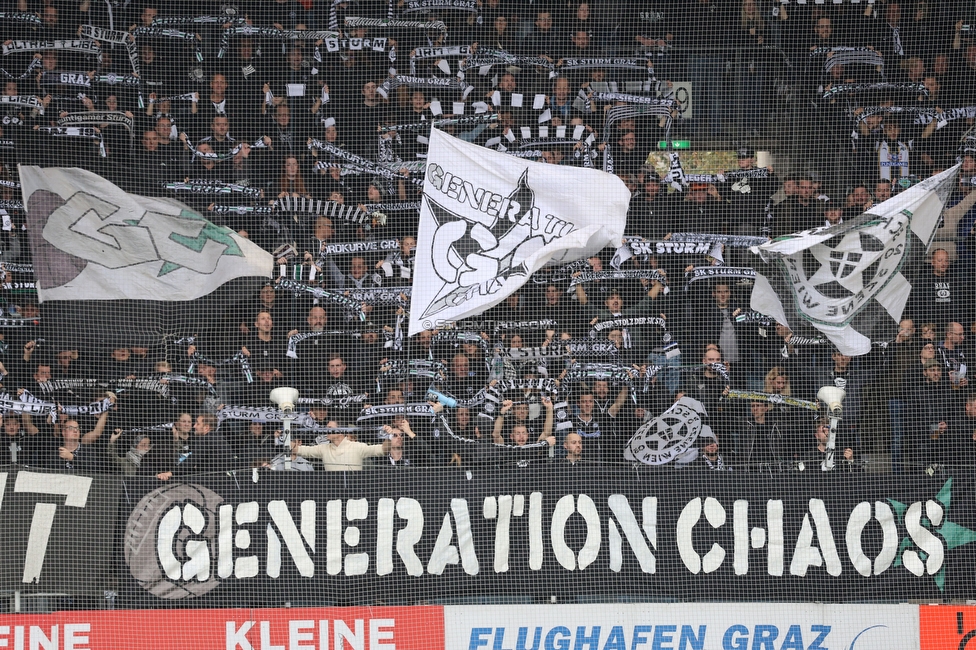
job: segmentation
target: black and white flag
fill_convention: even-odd
[[[751,249],[779,273],[757,273],[750,307],[797,331],[805,322],[823,333],[844,355],[861,355],[870,352],[872,330],[879,326],[897,324],[913,287],[902,271],[913,255],[924,254],[932,240],[959,169],[959,164],[910,188],[858,217],[830,227],[822,227],[783,236]]]
[[[431,135],[424,181],[409,330],[410,335],[482,313],[516,291],[535,272],[548,263],[563,264],[595,254],[608,244],[621,245],[630,193],[622,181],[615,176],[595,170],[538,163],[495,152],[464,142],[433,128]]]

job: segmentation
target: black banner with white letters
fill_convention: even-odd
[[[104,591],[115,588],[114,569],[119,558],[113,554],[113,540],[116,535],[116,521],[122,482],[112,477],[93,477],[70,473],[19,469],[14,466],[0,467],[0,516],[4,522],[0,529],[0,548],[4,549],[0,565],[0,590],[26,593],[60,593],[102,596]]]
[[[844,472],[762,473],[612,468],[541,460],[526,467],[471,473],[449,470],[282,473],[263,470],[201,476],[180,484],[153,479],[99,477],[0,467],[3,561],[0,570],[0,588],[30,593],[98,594],[119,588],[118,608],[249,606],[306,598],[339,605],[371,603],[392,598],[411,602],[463,597],[515,596],[567,602],[604,595],[672,601],[937,601],[972,598],[976,543],[976,516],[971,477],[884,477]]]
[[[568,602],[609,594],[639,599],[756,601],[773,600],[857,602],[971,597],[976,550],[972,482],[923,477],[898,479],[845,472],[783,474],[611,468],[541,460],[521,469],[497,469],[488,473],[432,470],[290,473],[263,472],[201,477],[185,485],[126,478],[121,567],[120,607],[185,607],[244,606],[306,598],[346,605],[395,598],[411,602],[449,597],[524,596]],[[83,567],[60,559],[62,571],[88,574],[89,559]]]

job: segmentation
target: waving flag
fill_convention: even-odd
[[[35,271],[37,292],[43,311],[56,315],[55,322],[70,330],[73,325],[91,327],[94,313],[108,339],[125,332],[131,344],[148,343],[182,331],[190,333],[216,316],[222,294],[237,297],[271,275],[273,261],[271,255],[229,229],[215,225],[179,201],[163,198],[150,198],[129,194],[105,179],[80,168],[19,167]]]
[[[425,175],[409,328],[410,335],[478,314],[503,300],[525,283],[531,274],[550,262],[562,264],[595,254],[608,244],[621,245],[630,193],[620,178],[600,171],[532,162],[463,142],[435,129],[431,133]]]
[[[924,254],[931,242],[958,172],[958,165],[912,187],[855,218],[831,227],[823,227],[783,236],[751,249],[768,263],[770,272],[757,275],[751,301],[752,308],[796,330],[807,323],[826,335],[841,353],[854,356],[869,353],[874,328],[897,325],[913,286],[902,272],[912,256]]]

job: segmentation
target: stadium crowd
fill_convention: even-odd
[[[624,449],[642,426],[663,451],[696,429],[698,441],[667,465],[738,471],[817,471],[826,454],[829,424],[810,408],[821,385],[845,388],[844,416],[837,432],[837,469],[860,472],[870,458],[891,455],[891,471],[941,473],[976,462],[976,401],[966,374],[976,330],[974,290],[976,139],[968,137],[976,116],[976,47],[967,2],[899,1],[824,5],[745,0],[542,2],[498,0],[266,1],[175,3],[7,0],[0,2],[4,73],[0,183],[6,308],[2,340],[5,405],[0,463],[172,477],[250,467],[351,469],[432,465],[627,463]],[[674,233],[744,237],[776,236],[849,219],[960,160],[960,178],[930,257],[911,270],[913,290],[897,334],[856,359],[749,310],[750,278],[695,270],[749,267],[755,258],[729,238],[724,246],[660,248],[622,260],[615,250],[533,276],[523,289],[476,319],[405,337],[426,145],[432,124],[466,141],[546,163],[600,168],[620,176],[632,191],[626,235],[652,242],[669,241]],[[88,345],[59,342],[59,323],[43,322],[30,284],[31,237],[18,189],[17,163],[83,167],[138,195],[175,197],[273,253],[278,277],[188,338],[139,343],[131,331],[113,340],[110,314],[93,307]],[[735,152],[734,168],[691,176],[670,146],[651,164],[659,143],[684,139]],[[802,141],[804,154],[784,176],[757,164],[756,145],[784,130]],[[299,413],[286,437],[268,394],[282,385],[300,389]],[[698,400],[707,430],[673,415],[681,396]],[[677,91],[683,79],[692,82],[693,120]],[[618,281],[600,273],[611,269],[647,271]]]

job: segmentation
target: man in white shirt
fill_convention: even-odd
[[[316,458],[322,461],[325,471],[362,471],[364,458],[385,456],[389,453],[391,444],[389,438],[381,444],[370,445],[349,439],[336,421],[328,421],[327,428],[336,430],[327,433],[328,443],[311,446],[303,446],[300,440],[292,440],[293,455],[308,458]]]

